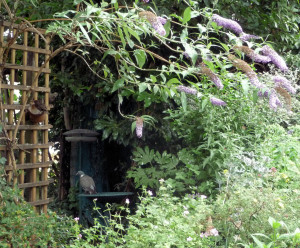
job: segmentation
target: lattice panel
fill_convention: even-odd
[[[17,184],[26,200],[35,207],[37,211],[47,212],[47,206],[50,200],[47,195],[48,191],[48,185],[52,182],[48,178],[48,170],[51,165],[48,154],[49,148],[52,144],[48,142],[48,131],[52,126],[48,124],[49,98],[50,91],[49,84],[49,78],[51,70],[49,68],[49,57],[51,53],[49,45],[51,39],[46,36],[44,30],[31,28],[25,25],[12,24],[4,21],[0,23],[0,67],[2,74],[0,80],[1,102],[0,117],[4,132],[2,133],[0,149],[1,155],[7,157],[7,162],[5,166],[7,173],[9,182],[13,185]]]

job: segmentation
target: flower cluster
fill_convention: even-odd
[[[286,90],[292,94],[296,94],[296,90],[285,77],[279,76],[274,76],[273,79],[274,83],[275,81],[275,86],[279,86],[286,89]]]
[[[234,49],[241,51],[244,53],[255,62],[264,63],[272,62],[271,61],[271,59],[267,56],[262,55],[255,53],[255,51],[250,48],[246,46],[234,46]]]
[[[278,106],[281,106],[281,103],[275,91],[276,90],[272,90],[269,96],[269,105],[271,109],[276,110]]]
[[[224,86],[223,86],[222,82],[218,76],[214,73],[207,67],[206,67],[204,63],[201,63],[201,73],[209,77],[214,84],[215,84],[218,89],[222,90]]]
[[[213,105],[219,106],[223,106],[227,105],[226,102],[225,102],[220,99],[213,97],[212,98],[211,96],[210,101]]]
[[[258,36],[245,33],[241,33],[239,38],[243,41],[248,41],[250,39],[258,39],[262,38]]]
[[[243,32],[243,30],[241,26],[235,21],[225,18],[222,17],[216,14],[213,14],[212,19],[215,22],[220,26],[222,26],[231,30],[237,34],[242,34]]]
[[[279,56],[277,52],[272,49],[272,48],[267,45],[264,45],[262,49],[263,54],[269,57],[274,64],[283,72],[289,71],[288,70],[288,68],[284,60]]]
[[[190,87],[188,87],[180,85],[180,86],[177,87],[177,90],[181,92],[184,92],[188,94],[196,95],[198,91],[197,90]]]
[[[141,117],[136,117],[136,134],[138,138],[141,138],[143,134],[143,118]]]
[[[141,0],[145,3],[148,3],[150,1],[148,0]]]
[[[159,35],[163,36],[166,35],[166,32],[163,26],[167,21],[166,19],[162,17],[158,17],[153,13],[149,11],[144,11],[139,13],[139,15],[142,17],[146,17],[146,19],[150,22],[152,26],[156,31]]]
[[[291,108],[291,97],[290,95],[284,88],[280,87],[276,87],[273,89],[275,89],[277,93],[281,95],[285,100],[286,104],[288,104]]]
[[[200,236],[202,238],[212,236],[218,236],[219,234],[217,229],[215,228],[211,228],[213,229],[210,229],[204,233],[201,233]]]
[[[249,64],[248,64],[244,61],[235,57],[234,55],[229,54],[228,56],[229,60],[231,60],[234,66],[239,69],[243,71],[248,77],[252,85],[259,89],[262,89],[267,87],[259,81],[256,74],[252,69]]]

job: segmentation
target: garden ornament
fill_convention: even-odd
[[[96,191],[94,179],[87,175],[82,171],[78,171],[76,175],[79,175],[80,177],[80,185],[84,191],[86,193],[90,194],[94,194],[98,193]]]

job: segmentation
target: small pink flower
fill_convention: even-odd
[[[74,219],[77,223],[79,221],[79,217],[75,217]]]
[[[278,172],[276,171],[278,170],[274,167],[273,167],[270,169],[272,173]]]
[[[77,239],[81,239],[82,238],[82,234],[78,234],[78,235]]]

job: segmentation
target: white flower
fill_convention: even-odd
[[[201,195],[201,197],[200,195],[201,199],[206,199],[208,197],[205,195]]]
[[[164,181],[164,179],[162,178],[158,181],[161,183],[165,182]]]
[[[210,230],[210,235],[214,236],[218,236],[219,234],[216,228],[214,228]]]
[[[163,224],[165,225],[169,225],[171,223],[169,221],[165,220],[164,220]]]
[[[183,213],[184,217],[185,216],[189,214],[189,211],[185,210]]]
[[[188,236],[187,241],[192,241],[194,239],[190,237],[189,238]]]
[[[126,204],[129,204],[130,202],[131,201],[127,198],[125,201]]]
[[[152,194],[154,193],[150,190],[147,191],[150,196],[154,195]]]

